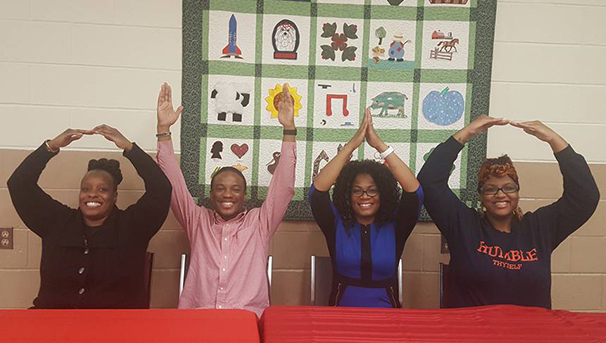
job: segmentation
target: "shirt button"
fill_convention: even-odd
[[[227,259],[229,257],[226,255],[224,255],[224,259]]]
[[[222,268],[222,271],[225,272],[226,270],[226,268]]]
[[[218,305],[218,308],[221,309],[222,309],[222,305]]]
[[[89,248],[86,248],[84,251],[84,253],[85,255],[89,253]]]
[[[224,239],[224,241],[227,241],[228,240],[226,236]]]
[[[85,291],[85,289],[84,288],[80,288],[78,292],[81,296]]]
[[[82,267],[80,268],[79,268],[78,272],[80,275],[84,273],[85,269],[86,268]]]
[[[223,291],[225,289],[222,287],[220,287],[220,290]]]

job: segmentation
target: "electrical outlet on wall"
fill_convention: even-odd
[[[13,239],[14,241],[13,228],[11,227],[9,228],[0,228],[0,249],[13,249]]]

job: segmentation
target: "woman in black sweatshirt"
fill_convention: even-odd
[[[169,181],[153,160],[135,144],[129,141],[117,130],[105,124],[90,130],[67,130],[52,140],[48,140],[26,158],[8,180],[8,188],[14,205],[22,221],[42,239],[42,254],[40,270],[41,283],[38,295],[34,301],[34,308],[148,308],[144,285],[145,255],[149,241],[160,228],[168,213],[172,188]],[[38,186],[37,182],[48,161],[58,153],[59,149],[82,137],[90,134],[100,134],[123,150],[123,155],[132,162],[138,173],[144,180],[146,192],[136,203],[123,210],[116,208],[117,188],[122,179],[118,160],[90,160],[88,171],[81,180],[78,209],[73,209],[53,199]]]
[[[599,199],[599,191],[585,159],[574,151],[564,139],[551,129],[539,121],[516,123],[504,119],[481,116],[438,146],[437,146],[417,177],[425,192],[425,206],[437,226],[447,240],[451,256],[450,265],[451,276],[448,307],[461,307],[500,304],[510,304],[551,308],[551,254],[559,244],[588,220],[596,209]],[[448,187],[449,172],[454,161],[469,139],[495,125],[509,125],[517,127],[549,144],[559,164],[564,182],[564,191],[562,197],[552,204],[524,214],[518,206],[520,184],[513,163],[506,155],[495,159],[487,159],[480,169],[478,189],[483,207],[480,211],[467,207]]]

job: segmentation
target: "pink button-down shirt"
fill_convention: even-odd
[[[260,317],[263,311],[269,304],[269,293],[266,267],[270,240],[282,219],[294,192],[296,156],[296,142],[282,142],[280,161],[273,175],[269,188],[267,198],[261,207],[245,211],[229,221],[223,220],[221,216],[213,210],[198,206],[188,191],[184,178],[175,157],[171,141],[158,142],[157,162],[172,184],[171,208],[177,220],[186,230],[190,244],[191,251],[190,264],[183,291],[179,300],[179,308],[247,309],[254,312]]]

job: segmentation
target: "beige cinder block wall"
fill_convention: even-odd
[[[120,128],[124,134],[150,152],[155,151],[155,98],[160,83],[166,80],[174,86],[175,99],[180,98],[181,48],[181,0],[74,1],[70,0],[0,0],[0,101],[0,126],[4,129],[0,139],[0,227],[15,227],[15,249],[0,251],[0,308],[25,308],[30,306],[39,286],[40,239],[25,228],[12,207],[6,187],[6,180],[22,159],[40,144],[68,127],[91,127],[103,122]],[[605,135],[606,119],[602,114],[606,104],[606,67],[599,63],[606,58],[606,38],[600,35],[606,4],[598,0],[513,1],[499,0],[496,31],[491,104],[491,114],[518,120],[541,120],[553,127],[589,160],[603,196],[597,211],[589,222],[560,246],[553,255],[553,299],[555,308],[590,311],[606,311],[606,170]],[[272,241],[271,253],[275,256],[272,293],[272,303],[286,305],[305,305],[309,298],[309,254],[326,255],[327,251],[322,234],[313,222],[283,222]],[[516,162],[522,182],[521,197],[524,210],[531,210],[555,200],[561,193],[561,176],[547,145],[512,129],[500,128],[489,133],[488,156],[508,153]],[[79,182],[89,158],[117,157],[122,163],[126,181],[120,186],[119,206],[125,207],[141,196],[143,185],[131,166],[112,145],[101,138],[88,138],[61,152],[49,165],[39,182],[49,193],[64,203],[75,206]],[[448,256],[439,254],[440,236],[433,223],[420,223],[408,241],[404,255],[405,307],[434,309],[438,304],[438,261],[448,261]],[[187,239],[171,214],[166,223],[150,244],[150,250],[156,253],[152,284],[152,306],[159,308],[176,307],[179,255],[188,251]],[[173,129],[174,147],[179,148],[179,126]]]

